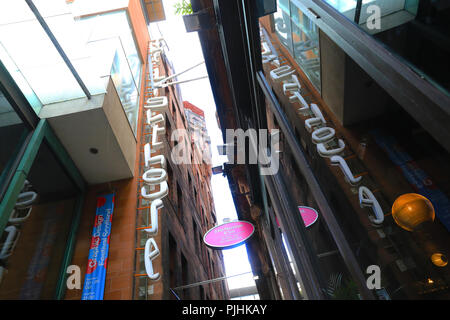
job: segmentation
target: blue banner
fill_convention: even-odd
[[[429,199],[433,205],[437,217],[450,232],[450,201],[446,194],[439,189],[425,171],[421,169],[408,153],[403,150],[403,149],[392,136],[389,136],[381,130],[375,130],[371,132],[374,137],[376,142],[387,154],[391,160],[400,170],[408,182],[416,191],[418,193]]]
[[[112,218],[114,206],[114,193],[97,197],[97,205],[95,221],[92,236],[84,285],[81,300],[103,300],[105,283],[109,245]]]

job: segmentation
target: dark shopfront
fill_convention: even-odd
[[[318,299],[348,298],[361,299],[448,299],[450,276],[448,262],[449,249],[448,201],[450,173],[448,147],[448,98],[438,86],[411,72],[410,65],[398,56],[394,58],[389,48],[379,44],[374,36],[368,35],[329,4],[307,1],[277,1],[278,9],[261,16],[261,8],[254,2],[243,4],[217,1],[213,7],[218,26],[204,25],[199,33],[218,109],[218,115],[223,128],[233,112],[238,128],[280,129],[280,170],[276,176],[262,176],[263,186],[251,178],[253,200],[264,212],[258,226],[269,235],[265,238],[268,248],[282,248],[286,252],[271,251],[272,263],[277,266],[292,264],[303,298]],[[319,217],[315,225],[305,228],[298,214],[297,206],[308,206],[318,210]],[[368,288],[366,283],[373,266],[379,266],[381,273],[380,289]],[[285,298],[299,298],[293,287],[278,281]],[[207,1],[193,1],[194,12],[209,6]],[[275,69],[285,77],[274,79],[271,74]],[[224,61],[218,61],[220,56],[214,46],[220,46]],[[283,236],[286,246],[281,246],[279,233]],[[248,167],[248,176],[253,178],[252,168]],[[399,206],[412,212],[405,215]],[[233,10],[240,14],[229,14]]]
[[[329,17],[317,18],[318,14],[307,10],[303,1],[278,1],[278,13],[261,19],[263,39],[278,57],[278,63],[264,63],[266,78],[290,124],[297,140],[303,149],[333,211],[339,226],[365,278],[370,266],[379,266],[381,270],[381,289],[374,292],[379,299],[448,299],[450,274],[448,266],[449,240],[449,196],[450,156],[446,149],[445,129],[435,132],[448,118],[448,114],[441,118],[437,115],[444,110],[448,95],[442,95],[444,81],[424,83],[414,94],[427,95],[426,86],[435,92],[431,99],[442,96],[441,110],[430,116],[436,124],[431,130],[425,119],[419,117],[397,96],[408,86],[407,81],[398,82],[397,94],[392,94],[367,65],[361,64],[337,38],[328,34]],[[322,222],[308,231],[325,286],[334,282],[337,273],[345,276],[346,272],[339,268],[340,252],[332,242],[328,226]],[[289,188],[297,189],[296,202],[317,206],[295,165],[290,150],[286,147],[283,161]],[[274,81],[269,74],[271,70],[288,65],[299,75],[299,99],[292,99],[292,92],[286,92],[285,84],[290,82],[288,78],[281,82]],[[430,79],[426,73],[441,81],[446,75],[432,73],[421,61],[428,61],[429,56],[421,60],[417,58],[407,62],[404,57],[398,57],[398,65],[411,67],[411,61],[416,64],[415,70],[423,75],[421,79]],[[341,158],[325,156],[317,141],[320,131],[330,132],[331,127],[336,136],[325,144],[328,150],[338,150],[342,143],[346,147],[334,154]],[[383,49],[390,52],[399,49],[386,44],[386,39],[391,39],[394,30],[386,30],[365,39],[365,45],[377,46],[377,41],[384,42]],[[380,223],[374,223],[374,208],[363,204],[362,187],[374,197],[383,216]],[[409,26],[422,24],[427,7],[424,2],[416,3],[415,12],[411,5],[401,9],[417,13],[416,19],[405,23]],[[435,12],[430,28],[436,28],[436,35],[442,32],[442,18],[448,11]],[[418,36],[415,47],[417,53],[424,44]],[[437,56],[444,51],[442,44],[435,52]],[[424,102],[419,107],[422,112],[428,108]],[[348,280],[346,288],[351,289],[352,280]],[[314,123],[319,114],[323,117],[321,121]],[[278,128],[276,119],[271,122]],[[406,27],[397,26],[393,29],[401,29]],[[411,211],[405,215],[405,208]],[[431,105],[428,113],[433,113]],[[275,118],[270,114],[267,119]]]
[[[1,177],[0,228],[1,232],[0,281],[0,299],[49,299],[62,298],[65,288],[66,269],[69,264],[83,199],[84,182],[78,171],[46,121],[38,119],[30,105],[3,66],[2,64],[0,72],[1,78],[0,94],[1,114],[1,156],[0,163]]]

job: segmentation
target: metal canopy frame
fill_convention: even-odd
[[[37,8],[34,4],[32,0],[25,0],[25,1],[46,33],[69,69],[88,99],[91,99],[91,95],[78,73],[72,64],[70,60],[60,45],[58,41],[55,37],[47,24]]]

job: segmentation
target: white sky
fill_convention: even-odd
[[[165,48],[165,53],[173,64],[176,72],[181,72],[204,60],[197,32],[187,33],[181,16],[176,16],[174,6],[177,0],[163,0],[166,17],[165,21],[150,24],[149,30],[153,39],[163,36],[168,45],[169,49]],[[223,144],[222,136],[215,117],[216,107],[208,78],[180,84],[183,100],[188,101],[204,111],[208,133],[211,139],[212,159],[213,167],[220,165],[226,160],[226,156],[219,156],[216,146]],[[212,177],[212,188],[218,224],[225,218],[238,219],[229,187],[227,178],[219,174]],[[234,249],[223,250],[224,262],[227,276],[235,275],[251,271],[245,244]],[[253,274],[248,274],[228,279],[228,285],[230,289],[254,285]],[[203,64],[179,76],[177,80],[185,80],[207,75],[206,66]]]

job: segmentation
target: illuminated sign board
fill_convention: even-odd
[[[253,235],[255,228],[250,222],[242,221],[235,221],[222,224],[211,229],[205,234],[203,239],[205,244],[209,247],[213,249],[228,249],[236,247],[242,244]]]

